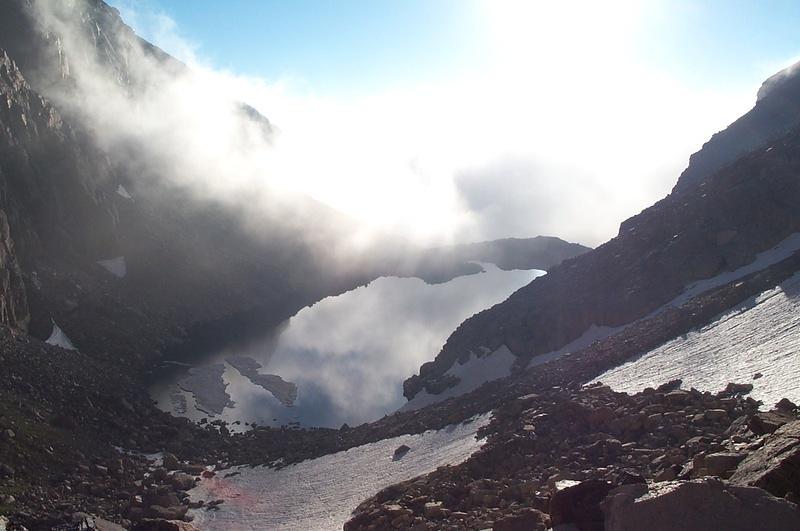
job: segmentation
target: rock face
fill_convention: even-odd
[[[594,250],[563,262],[515,293],[505,301],[468,319],[450,336],[435,360],[422,365],[418,374],[404,383],[404,395],[410,399],[423,389],[432,392],[435,384],[456,360],[467,360],[472,352],[484,347],[493,350],[505,343],[517,357],[528,358],[556,350],[578,338],[593,326],[618,327],[642,318],[677,297],[690,283],[732,270],[752,262],[757,254],[771,248],[800,229],[800,182],[796,177],[800,169],[800,129],[795,129],[783,137],[745,156],[694,186],[680,186],[664,199],[621,224],[618,236]]]
[[[143,360],[159,355],[197,329],[210,330],[216,322],[243,321],[242,314],[258,309],[262,321],[286,319],[305,305],[372,280],[372,273],[333,271],[299,228],[266,222],[262,235],[254,237],[232,213],[197,200],[189,192],[170,186],[164,176],[141,170],[147,161],[137,159],[136,145],[106,152],[98,133],[71,104],[83,62],[91,60],[97,72],[128,94],[158,82],[163,76],[144,76],[133,66],[135,57],[144,56],[168,75],[185,71],[185,66],[135,35],[115,10],[100,0],[49,2],[38,0],[10,0],[0,3],[0,309],[0,322],[46,340],[55,320],[80,351],[97,357],[122,359],[126,365],[139,366]],[[243,105],[233,111],[244,127],[272,135],[271,123],[253,108]],[[309,200],[304,204],[322,226],[339,227],[337,214]],[[76,50],[61,24],[90,43],[88,50]],[[124,275],[100,267],[112,262],[124,263]],[[322,230],[313,235],[325,242],[334,235]],[[41,7],[50,8],[50,18],[42,17]]]
[[[23,331],[27,329],[29,317],[25,288],[21,270],[17,261],[5,211],[0,210],[0,323],[4,324]]]
[[[675,189],[688,189],[696,186],[715,173],[744,155],[782,136],[800,123],[800,62],[774,75],[765,81],[759,91],[755,107],[724,130],[714,135],[703,147],[700,151],[691,156],[688,168],[682,173]]]
[[[784,425],[776,430],[772,435],[768,436],[762,447],[751,454],[740,464],[731,478],[731,482],[740,485],[756,486],[764,489],[776,496],[784,496],[791,492],[795,494],[800,493],[800,421],[794,421]]]
[[[706,531],[710,529],[737,531],[748,531],[758,529],[766,529],[777,531],[788,531],[800,528],[800,513],[796,505],[774,497],[759,488],[732,486],[715,479],[706,479],[683,482],[667,482],[650,485],[630,485],[621,487],[611,492],[604,503],[605,531],[671,531],[677,529],[684,531]]]

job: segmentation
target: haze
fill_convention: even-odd
[[[214,87],[254,106],[281,131],[259,167],[260,179],[310,195],[378,231],[398,233],[421,242],[465,241],[550,234],[595,246],[616,234],[618,223],[666,194],[694,151],[715,132],[753,105],[753,95],[762,79],[791,62],[800,50],[761,47],[757,56],[775,58],[767,63],[743,52],[734,28],[758,20],[759,9],[712,1],[700,7],[678,2],[493,2],[308,3],[293,8],[280,2],[185,3],[161,1],[113,0],[134,30],[206,75]],[[768,9],[781,11],[763,31],[786,32],[795,26],[800,8],[775,1]],[[706,22],[721,17],[734,22],[715,34],[715,46],[705,46]],[[682,46],[667,46],[664,39],[683,40]]]

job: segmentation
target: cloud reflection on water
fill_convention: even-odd
[[[235,403],[234,408],[226,408],[221,417],[229,421],[237,420],[278,425],[295,421],[305,425],[338,427],[343,423],[354,425],[376,419],[403,406],[402,381],[435,356],[453,330],[466,318],[501,301],[543,272],[535,271],[502,271],[490,264],[484,264],[485,273],[460,277],[443,284],[429,285],[416,278],[380,278],[369,285],[335,297],[329,297],[300,312],[276,333],[265,333],[262,339],[222,350],[208,359],[206,363],[220,363],[230,356],[245,356],[260,362],[262,374],[275,374],[298,385],[298,398],[292,407],[284,406],[273,396],[228,366],[224,374],[228,392]]]

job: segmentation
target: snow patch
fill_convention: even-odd
[[[413,411],[444,400],[467,393],[490,381],[511,375],[511,369],[517,358],[505,344],[489,354],[481,357],[473,356],[463,364],[457,362],[444,374],[455,376],[460,379],[458,384],[445,390],[439,394],[431,394],[424,390],[420,391],[397,411]]]
[[[672,379],[681,378],[684,386],[715,392],[724,388],[728,382],[751,383],[755,386],[751,396],[770,406],[784,397],[796,402],[800,399],[800,272],[776,287],[752,298],[724,313],[708,325],[672,340],[634,360],[606,372],[594,380],[603,382],[618,391],[637,392],[646,387],[655,387]],[[754,373],[762,373],[763,377],[753,380]]]
[[[266,467],[237,467],[233,469],[218,471],[215,477],[204,480],[189,493],[193,500],[225,499],[218,511],[191,510],[194,525],[201,529],[213,531],[244,530],[340,530],[357,505],[387,486],[430,472],[440,466],[460,464],[484,444],[476,439],[477,430],[489,423],[490,414],[484,414],[464,424],[452,425],[441,430],[401,436],[361,446],[345,451],[302,462],[279,470]],[[412,449],[402,459],[393,460],[394,451],[404,443]],[[236,476],[224,478],[230,472],[239,472]]]
[[[123,185],[119,184],[117,188],[116,193],[120,196],[126,199],[133,201],[132,197]]]
[[[570,353],[578,351],[589,346],[594,342],[614,335],[640,320],[650,318],[659,314],[669,307],[679,307],[706,291],[723,286],[750,274],[762,270],[787,258],[800,249],[800,233],[794,233],[772,248],[756,255],[754,261],[733,271],[724,272],[714,277],[691,283],[686,288],[679,296],[642,318],[618,327],[612,327],[592,325],[577,339],[558,350],[534,357],[529,364],[528,368],[543,364]]]
[[[96,263],[118,278],[125,278],[127,271],[125,256],[120,256],[110,259],[97,261]]]
[[[584,349],[594,342],[611,336],[623,330],[627,325],[618,327],[598,326],[593,324],[580,336],[560,349],[536,356],[528,363],[527,368],[531,368],[548,362],[556,359],[562,356]]]
[[[698,281],[688,285],[683,293],[668,303],[666,306],[679,307],[699,295],[709,290],[717,288],[778,263],[787,258],[800,249],[800,233],[794,233],[770,249],[756,255],[754,261],[733,271],[724,272],[714,277]],[[664,310],[663,306],[649,315],[654,315]]]
[[[52,322],[53,328],[51,334],[45,342],[48,344],[60,347],[67,350],[77,350],[76,348],[68,337],[58,325],[54,321]]]

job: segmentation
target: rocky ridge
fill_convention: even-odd
[[[796,177],[800,169],[800,129],[795,129],[783,137],[747,155],[694,187],[682,187],[636,216],[622,223],[618,236],[594,250],[563,262],[510,296],[507,300],[468,319],[450,336],[435,360],[422,365],[418,373],[404,382],[404,394],[410,399],[423,390],[436,394],[448,369],[457,361],[464,362],[482,346],[492,352],[504,343],[516,355],[525,359],[556,350],[576,339],[592,326],[620,327],[640,319],[677,297],[690,283],[733,270],[752,261],[757,254],[770,248],[800,229],[800,182]]]

